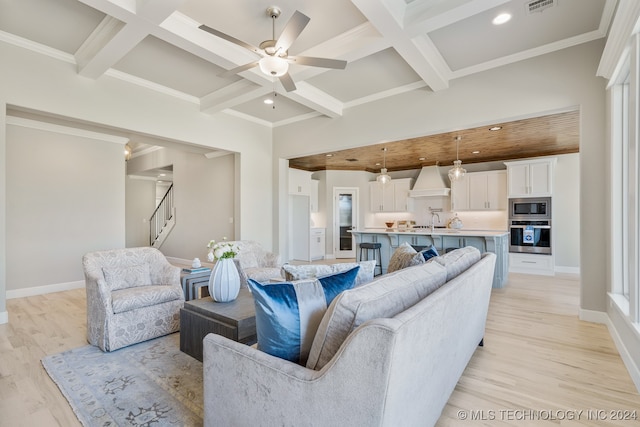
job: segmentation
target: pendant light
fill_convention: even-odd
[[[461,160],[459,160],[458,151],[460,138],[462,137],[458,136],[455,137],[456,143],[456,159],[453,163],[454,167],[448,171],[449,178],[452,182],[463,178],[467,171],[461,166]]]
[[[386,153],[387,149],[386,147],[382,149],[383,153],[383,167],[381,168],[380,175],[378,175],[376,179],[379,183],[383,184],[387,184],[391,181],[391,177],[387,174],[386,163]]]

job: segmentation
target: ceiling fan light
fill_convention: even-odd
[[[259,60],[259,67],[263,73],[269,76],[275,77],[279,77],[285,75],[288,71],[289,65],[287,61],[279,57],[273,56],[266,56]]]

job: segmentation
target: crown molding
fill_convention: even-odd
[[[12,116],[6,116],[6,124],[39,130],[80,137],[108,142],[124,145],[129,142],[129,138],[111,135],[72,127],[18,117]]]

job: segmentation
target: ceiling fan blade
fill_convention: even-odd
[[[197,27],[202,30],[210,33],[223,39],[238,45],[254,52],[260,54],[261,50],[259,48],[242,41],[219,31],[207,26],[203,24]]]
[[[285,73],[285,74],[279,77],[279,79],[281,83],[287,92],[290,92],[296,90],[296,86],[289,73]]]
[[[347,66],[347,61],[324,58],[309,57],[299,56],[289,56],[287,59],[295,64],[311,66],[327,68],[336,69],[343,69]]]
[[[239,66],[218,74],[219,77],[228,77],[232,75],[234,75],[254,67],[258,65],[259,61],[255,61]]]
[[[310,18],[296,10],[292,17],[287,23],[276,44],[276,49],[280,49],[281,52],[286,52],[293,43],[298,37],[310,20]]]

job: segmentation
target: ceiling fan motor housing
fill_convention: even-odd
[[[277,6],[271,6],[266,9],[266,11],[267,15],[272,18],[274,19],[279,17],[281,14],[281,9]]]

